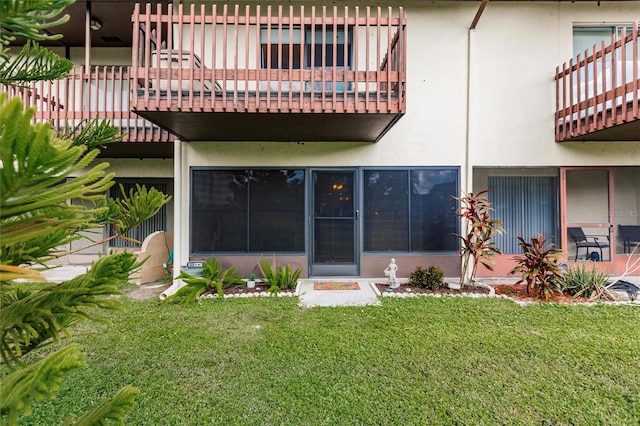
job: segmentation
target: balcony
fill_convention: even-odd
[[[609,45],[594,46],[592,52],[586,51],[573,60],[556,69],[556,127],[555,131],[556,141],[640,141],[640,57],[638,41],[639,36],[638,21],[628,35],[624,30],[618,40],[613,39]]]
[[[139,117],[130,110],[130,67],[106,66],[95,66],[86,71],[83,66],[72,70],[67,78],[51,82],[47,81],[34,82],[24,87],[10,87],[2,86],[2,91],[8,92],[10,96],[20,96],[27,107],[35,106],[37,110],[34,118],[34,122],[51,122],[53,129],[62,130],[69,127],[83,126],[88,120],[99,119],[106,119],[121,130],[123,136],[123,143],[110,144],[102,150],[101,155],[112,157],[172,157],[173,151],[171,141],[176,138],[165,130],[147,120]],[[154,148],[150,150],[145,142],[154,142]]]
[[[133,14],[133,42],[132,77],[138,88],[133,91],[132,108],[136,113],[189,141],[378,141],[405,112],[406,18],[402,9],[382,8],[294,7],[235,6],[201,5],[197,11],[193,4],[186,14],[181,3],[175,15],[171,7],[146,5],[144,13],[137,4]]]

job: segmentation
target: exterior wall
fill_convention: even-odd
[[[460,166],[462,191],[487,188],[487,167],[495,174],[500,167],[515,167],[519,169],[500,169],[500,174],[555,174],[559,166],[637,166],[615,169],[623,179],[616,179],[616,189],[625,195],[616,198],[615,213],[617,224],[637,224],[640,207],[640,185],[637,178],[640,161],[640,142],[554,143],[555,86],[553,79],[555,68],[572,56],[572,26],[578,23],[620,23],[638,19],[639,1],[613,2],[489,2],[475,31],[468,29],[480,3],[464,1],[429,2],[419,1],[390,2],[375,4],[405,7],[408,18],[408,53],[407,114],[376,144],[354,142],[336,143],[221,143],[199,142],[182,144],[181,198],[182,226],[176,233],[180,238],[181,260],[189,256],[189,168],[195,166],[228,167],[267,167]],[[170,178],[174,176],[172,160],[107,159],[117,177]],[[448,276],[457,275],[458,256],[396,255],[402,276],[418,265],[432,264],[442,266]],[[126,48],[92,48],[91,64],[126,65],[131,63],[131,50]],[[362,276],[380,276],[390,256],[362,255],[360,268]],[[259,256],[219,256],[220,260],[239,267],[241,273],[250,273]],[[300,265],[306,273],[307,256],[284,256],[281,261]],[[78,65],[84,64],[84,48],[71,48],[71,60]],[[337,6],[370,5],[364,2],[338,1]],[[474,170],[473,179],[465,177],[465,172]],[[169,232],[173,231],[173,219],[169,217]],[[55,48],[58,54],[64,55],[64,48]],[[493,275],[502,275],[504,271],[498,269]],[[205,57],[204,61],[208,66],[211,58]],[[204,2],[210,11],[210,2]]]

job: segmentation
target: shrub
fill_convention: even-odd
[[[539,298],[547,299],[549,293],[553,291],[557,291],[556,281],[561,278],[562,269],[558,263],[558,256],[561,250],[552,246],[545,246],[550,237],[544,238],[540,233],[535,237],[531,238],[531,243],[529,243],[521,237],[517,238],[524,254],[513,257],[518,265],[509,273],[514,274],[520,274],[521,278],[516,284],[526,282],[527,294],[531,294],[531,290],[537,290]]]
[[[606,287],[609,275],[603,272],[598,271],[595,264],[590,270],[585,262],[575,267],[569,268],[564,276],[562,283],[562,290],[567,292],[575,297],[584,297],[592,299],[608,298],[612,298]]]
[[[444,285],[443,279],[444,273],[441,268],[434,266],[430,266],[424,270],[421,266],[417,266],[410,275],[409,284],[416,287],[425,288],[431,290],[436,290]]]
[[[175,294],[164,300],[167,301],[182,301],[185,306],[194,301],[206,291],[215,291],[220,298],[224,296],[223,289],[236,284],[244,284],[243,278],[237,275],[237,271],[235,267],[231,267],[223,271],[221,263],[218,262],[213,255],[211,260],[202,266],[202,277],[192,275],[182,270],[177,279],[181,279],[186,285],[178,290]]]
[[[493,270],[491,263],[492,257],[496,254],[503,254],[492,239],[497,234],[502,234],[504,230],[502,222],[490,216],[493,210],[489,201],[485,196],[487,189],[476,194],[470,193],[462,197],[453,197],[462,204],[457,211],[458,216],[462,219],[462,227],[465,234],[454,234],[461,242],[462,246],[460,250],[462,261],[460,279],[460,284],[473,284],[479,263],[489,270]]]
[[[293,269],[288,263],[286,266],[282,265],[276,268],[266,259],[262,258],[259,263],[259,268],[269,288],[269,292],[273,294],[277,293],[281,289],[293,289],[297,284],[297,282],[301,274],[302,270],[301,268]]]

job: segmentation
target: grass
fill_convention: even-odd
[[[186,307],[125,300],[125,311],[112,314],[113,327],[83,324],[76,332],[100,331],[77,338],[85,347],[90,367],[70,377],[53,402],[41,402],[23,424],[58,424],[71,413],[80,413],[128,383],[141,389],[135,410],[128,416],[128,424],[189,425],[390,425],[467,424],[637,424],[640,414],[640,339],[637,332],[640,308],[631,306],[573,306],[544,303],[523,307],[502,299],[441,298],[383,299],[381,307],[299,309],[296,299],[253,299],[209,300]]]

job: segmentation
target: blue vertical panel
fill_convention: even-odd
[[[557,178],[546,176],[494,176],[489,178],[489,199],[494,209],[494,216],[502,221],[506,232],[495,237],[495,241],[504,253],[520,253],[517,237],[520,236],[528,240],[540,233],[545,237],[554,237],[549,242],[555,242],[557,234]]]

